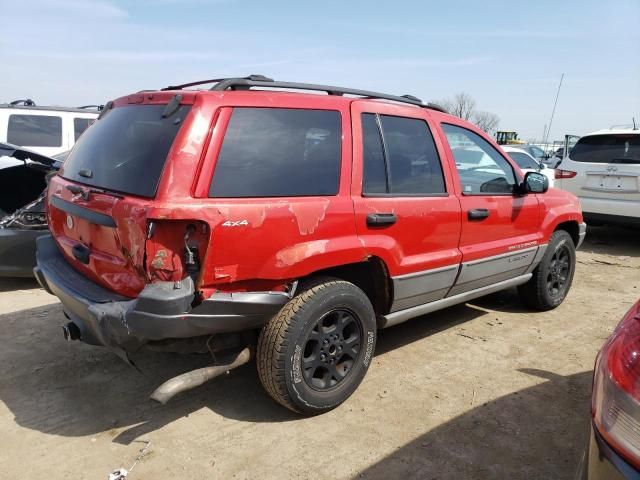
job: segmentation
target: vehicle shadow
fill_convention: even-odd
[[[128,365],[104,348],[88,346],[78,342],[67,344],[62,337],[60,326],[66,323],[59,304],[0,315],[0,395],[0,399],[12,413],[19,426],[47,433],[73,437],[109,432],[117,443],[128,444],[140,437],[203,408],[207,408],[224,417],[251,422],[274,422],[305,421],[300,417],[277,404],[263,391],[253,362],[191,391],[177,396],[166,405],[155,403],[148,398],[151,392],[164,381],[174,376],[210,363],[209,355],[184,355],[141,352],[131,357],[140,371]],[[380,355],[484,314],[479,310],[461,305],[386,330],[381,332],[376,353]]]
[[[0,292],[14,291],[19,290],[27,290],[41,288],[37,281],[33,278],[11,277],[0,277]]]
[[[640,258],[640,228],[613,226],[588,226],[584,243],[580,250],[601,254],[617,256]]]
[[[412,319],[408,321],[386,329],[380,330],[379,329],[375,355],[381,355],[388,352],[456,326],[472,320],[478,317],[486,314],[486,312],[465,304],[460,304],[449,308],[418,317]]]
[[[573,479],[581,457],[587,444],[589,432],[591,371],[565,376],[533,369],[519,369],[522,374],[539,377],[543,381],[536,385],[513,393],[481,405],[420,436],[362,472],[357,478],[374,479],[502,479],[532,479],[536,478]]]

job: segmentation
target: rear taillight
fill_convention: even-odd
[[[600,352],[596,361],[592,402],[592,414],[596,428],[609,444],[632,464],[640,469],[640,300],[625,316]]]
[[[554,173],[555,179],[574,178],[577,174],[577,172],[573,171],[559,169],[555,169]]]

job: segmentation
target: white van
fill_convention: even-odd
[[[581,137],[556,169],[556,187],[569,191],[578,196],[581,202],[584,218],[587,223],[616,223],[625,225],[640,224],[640,129],[610,129],[597,131]]]
[[[17,100],[8,104],[0,104],[0,142],[21,146],[47,156],[52,156],[70,150],[78,138],[98,116],[100,106],[90,106],[75,108],[36,106],[32,100]]]

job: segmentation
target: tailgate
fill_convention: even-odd
[[[82,135],[66,160],[58,176],[51,180],[48,195],[48,210],[50,229],[58,245],[69,262],[77,270],[108,289],[124,296],[135,297],[149,280],[145,263],[147,231],[147,213],[154,203],[156,192],[173,145],[191,110],[191,105],[182,103],[187,97],[164,92],[152,95],[154,103],[144,105],[142,96],[135,95],[117,101],[102,112],[99,118]],[[178,245],[178,254],[183,253]],[[175,271],[172,261],[170,268]]]
[[[54,177],[49,188],[48,205],[49,227],[57,243],[64,255],[74,268],[101,285],[113,291],[129,297],[135,297],[147,282],[144,266],[144,254],[146,234],[146,210],[144,201],[117,197],[105,194],[93,193],[85,200],[67,189],[76,185],[59,177]]]

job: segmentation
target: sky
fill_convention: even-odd
[[[500,129],[517,131],[523,139],[540,139],[549,121],[561,74],[565,74],[549,139],[561,139],[566,134],[581,134],[618,124],[630,124],[633,116],[640,125],[640,0],[522,1],[357,1],[325,0],[321,2],[230,0],[0,0],[0,102],[29,97],[39,104],[72,106],[100,103],[139,90],[202,79],[260,74],[280,80],[327,84],[417,96],[425,101],[437,101],[465,91],[474,97],[479,108],[499,115]]]

